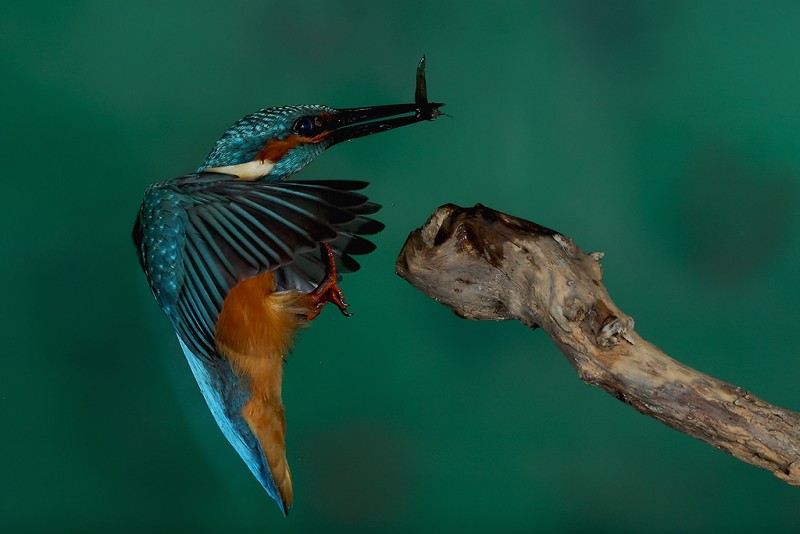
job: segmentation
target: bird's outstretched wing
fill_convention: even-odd
[[[238,282],[268,271],[275,271],[278,287],[305,290],[319,282],[325,271],[318,249],[319,242],[328,242],[336,254],[339,270],[346,272],[358,269],[358,264],[350,255],[370,253],[375,246],[360,235],[375,234],[383,228],[383,224],[366,217],[380,209],[356,191],[366,186],[366,182],[344,181],[244,182],[233,176],[215,173],[199,173],[156,184],[146,192],[133,233],[140,260],[154,295],[176,330],[183,350],[205,399],[220,429],[265,489],[277,502],[285,514],[287,510],[266,462],[263,450],[241,413],[249,398],[249,386],[227,359],[218,356],[214,341],[215,327],[226,295]]]
[[[178,178],[152,186],[146,193],[134,230],[134,237],[142,266],[148,277],[154,294],[187,348],[199,357],[209,359],[215,356],[214,329],[226,295],[238,282],[264,272],[282,268],[279,284],[288,289],[304,281],[314,283],[309,277],[323,270],[317,257],[319,242],[329,242],[338,257],[343,272],[357,270],[358,264],[350,255],[370,253],[375,246],[360,235],[375,234],[383,228],[383,224],[365,216],[379,210],[378,206],[356,191],[366,186],[364,181],[298,181],[288,182],[242,181],[233,176],[215,173],[201,173]]]

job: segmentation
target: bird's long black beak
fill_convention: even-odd
[[[444,114],[438,109],[445,104],[428,102],[425,75],[425,58],[424,55],[417,66],[415,103],[377,106],[357,108],[339,109],[336,114],[331,116],[324,128],[330,132],[325,139],[330,145],[416,123],[422,121],[432,121]]]

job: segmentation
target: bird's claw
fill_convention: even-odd
[[[326,261],[326,276],[315,289],[308,294],[312,301],[312,305],[311,309],[306,316],[308,320],[312,320],[318,316],[325,304],[330,302],[337,306],[341,313],[346,316],[353,315],[346,310],[350,306],[345,300],[343,291],[338,287],[336,267],[334,254],[330,246],[326,243],[321,243],[323,261]]]

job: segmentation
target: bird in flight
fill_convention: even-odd
[[[417,68],[415,103],[340,109],[319,105],[284,106],[260,110],[239,120],[223,134],[195,173],[154,184],[146,190],[132,233],[141,266],[154,296],[173,327],[199,387],[220,429],[270,496],[276,501],[285,516],[292,504],[292,485],[285,447],[286,424],[281,395],[283,366],[297,331],[317,316],[326,303],[333,303],[346,316],[348,306],[338,285],[341,272],[352,272],[360,268],[353,256],[370,253],[376,246],[365,237],[383,230],[383,224],[369,217],[380,209],[359,192],[367,183],[353,180],[309,181],[286,181],[321,153],[337,143],[440,117],[442,104],[427,102],[424,55]]]

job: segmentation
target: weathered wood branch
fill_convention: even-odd
[[[641,412],[751,464],[769,470],[789,484],[800,485],[800,414],[765,402],[741,388],[696,371],[669,357],[634,331],[634,320],[617,309],[603,285],[599,253],[585,254],[571,239],[549,229],[478,205],[471,209],[448,205],[440,207],[422,227],[411,233],[396,262],[396,272],[427,295],[451,308],[458,316],[478,320],[518,320],[532,328],[541,327],[553,340],[577,370],[582,381],[601,388]]]

